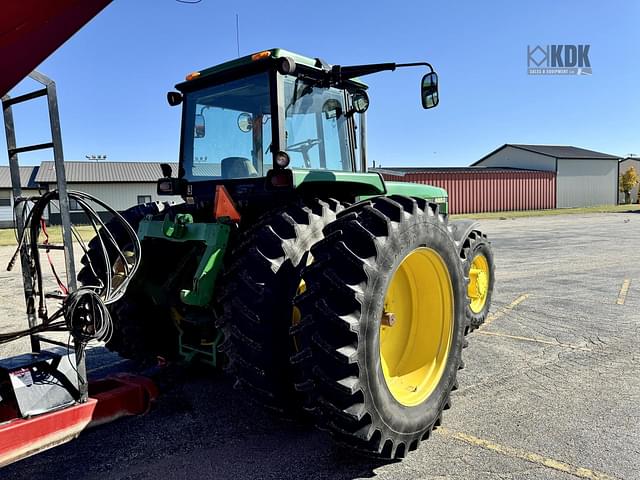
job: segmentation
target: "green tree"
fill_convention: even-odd
[[[627,171],[620,175],[619,186],[619,190],[625,194],[625,204],[631,204],[631,195],[630,193],[633,188],[640,183],[640,178],[634,167],[630,167]],[[639,200],[640,198],[640,191],[639,193]]]

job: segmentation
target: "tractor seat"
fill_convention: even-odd
[[[234,178],[253,177],[258,176],[258,173],[250,160],[244,157],[227,157],[221,160],[221,176],[224,178]]]

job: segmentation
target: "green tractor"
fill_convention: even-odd
[[[164,165],[157,193],[182,196],[184,204],[152,203],[133,207],[122,214],[137,231],[142,247],[142,259],[135,259],[124,231],[113,224],[91,242],[78,279],[85,285],[119,281],[129,262],[141,261],[124,298],[110,307],[115,331],[107,347],[125,357],[141,361],[158,358],[196,360],[228,368],[247,397],[273,410],[288,413],[311,412],[321,428],[329,430],[337,440],[358,450],[387,458],[399,458],[416,448],[440,422],[443,409],[448,409],[467,334],[487,317],[493,285],[493,257],[487,239],[471,221],[448,222],[447,191],[433,186],[384,181],[379,173],[367,172],[365,115],[369,102],[365,84],[358,77],[399,67],[426,66],[429,71],[421,81],[421,99],[424,109],[438,105],[437,75],[429,63],[338,66],[275,48],[188,75],[167,98],[172,106],[183,104],[179,171],[174,178],[170,165]],[[109,237],[119,243],[104,255],[99,245],[109,244]]]

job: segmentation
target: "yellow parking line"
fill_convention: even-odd
[[[493,332],[480,331],[476,332],[481,335],[494,336],[507,338],[538,343],[550,345],[585,351],[591,351],[591,349],[583,346],[567,344],[561,342],[525,337]]]
[[[489,450],[511,458],[518,458],[525,461],[536,464],[581,478],[593,480],[617,480],[613,476],[586,468],[582,467],[578,467],[567,463],[518,448],[502,445],[461,432],[452,431],[443,427],[439,427],[435,432],[462,442]]]
[[[485,323],[479,328],[483,328],[495,320],[503,316],[514,308],[528,298],[532,294],[526,293],[521,295],[508,305],[499,309],[494,313],[489,315],[485,321]]]
[[[617,300],[617,304],[620,305],[624,305],[627,294],[629,289],[630,283],[630,279],[625,279],[622,284],[619,295]]]

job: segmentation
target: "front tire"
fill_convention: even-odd
[[[292,359],[300,373],[299,390],[306,392],[309,408],[317,413],[319,426],[330,431],[337,440],[361,451],[387,458],[400,458],[418,446],[440,422],[442,411],[450,406],[450,391],[455,388],[457,370],[462,366],[461,353],[469,326],[464,312],[467,301],[462,265],[445,219],[438,211],[438,206],[420,199],[392,196],[376,198],[349,208],[324,230],[326,238],[311,249],[314,261],[302,274],[307,290],[297,297],[295,303],[302,313],[302,322],[291,331],[302,348]]]
[[[464,271],[469,280],[467,290],[467,294],[470,301],[465,310],[472,329],[477,329],[484,323],[489,314],[495,279],[495,267],[492,249],[486,235],[474,229],[466,239],[462,251],[464,259]]]

